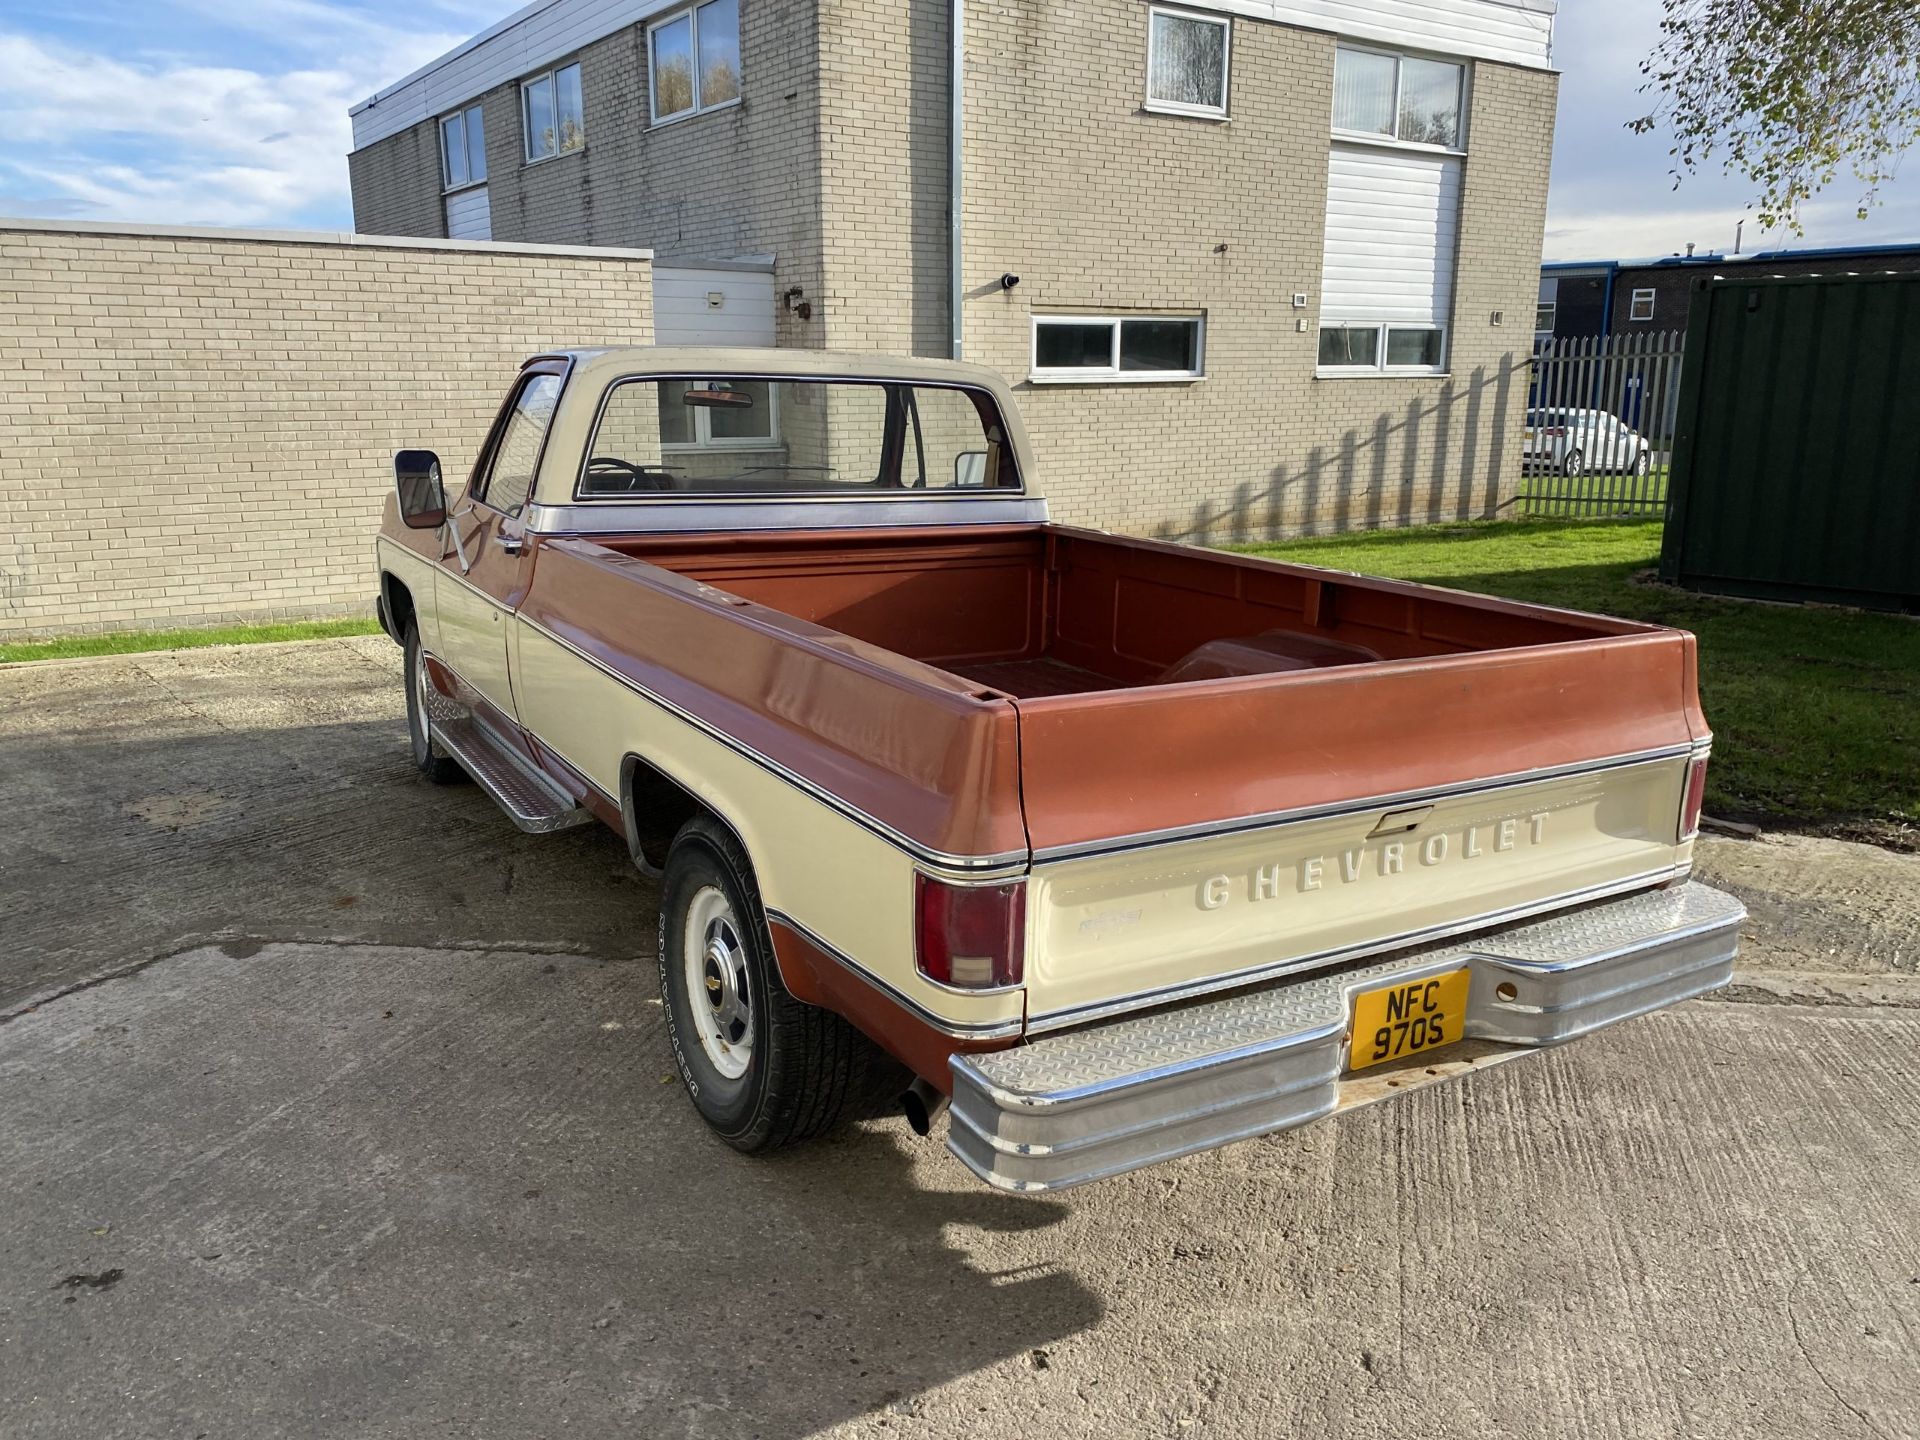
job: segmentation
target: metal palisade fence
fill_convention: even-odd
[[[1665,515],[1685,344],[1685,332],[1637,331],[1615,335],[1561,339],[1542,343],[1533,360],[1523,453],[1525,471],[1517,496],[1523,514],[1558,516]]]

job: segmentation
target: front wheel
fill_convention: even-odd
[[[906,1087],[906,1072],[840,1016],[793,999],[782,985],[756,883],[744,851],[730,832],[706,816],[690,820],[675,838],[666,863],[659,914],[658,967],[667,1031],[677,1068],[696,1110],[718,1136],[737,1150],[753,1154],[824,1134],[846,1121],[877,1113]]]
[[[1649,451],[1642,451],[1634,467],[1634,475],[1638,478],[1645,478],[1651,473],[1651,456]]]

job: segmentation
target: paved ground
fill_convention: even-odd
[[[653,896],[610,835],[520,838],[475,790],[417,786],[404,758],[395,651],[371,640],[0,670],[0,1076],[0,1433],[7,1435],[746,1435],[1911,1436],[1920,1433],[1920,940],[1920,860],[1829,842],[1715,843],[1702,867],[1746,896],[1755,916],[1739,988],[1558,1052],[1320,1125],[1047,1200],[996,1197],[895,1122],[769,1162],[746,1162],[708,1139],[668,1075],[648,970]]]

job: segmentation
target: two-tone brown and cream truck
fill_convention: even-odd
[[[614,349],[537,356],[515,378],[464,489],[450,500],[431,452],[403,451],[377,550],[382,624],[403,649],[413,758],[433,781],[470,775],[528,832],[602,821],[659,884],[658,977],[674,1059],[696,1110],[723,1140],[749,1153],[812,1137],[885,1101],[925,1129],[950,1097],[949,1149],[987,1183],[1015,1191],[1063,1187],[1313,1120],[1341,1108],[1479,1069],[1713,989],[1730,979],[1741,905],[1688,877],[1710,738],[1696,696],[1694,638],[1675,630],[1052,524],[1010,391],[992,372],[955,363],[794,351]]]

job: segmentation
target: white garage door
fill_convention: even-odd
[[[655,342],[661,345],[771,346],[775,344],[774,282],[771,268],[708,268],[668,266],[654,269]]]
[[[1331,152],[1322,295],[1322,322],[1377,324],[1399,321],[1444,326],[1450,321],[1462,182],[1462,161],[1456,157],[1414,154],[1373,147],[1335,146]]]
[[[445,197],[448,238],[459,240],[491,240],[490,205],[487,186],[481,185],[455,192]]]

